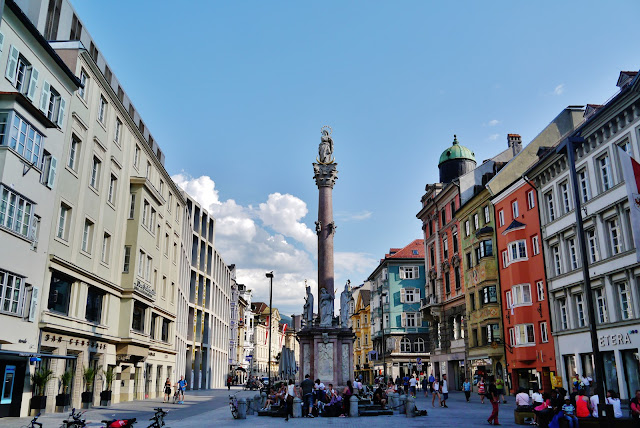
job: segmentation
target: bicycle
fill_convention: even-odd
[[[164,417],[168,414],[168,411],[165,411],[161,408],[155,408],[155,413],[153,417],[148,420],[150,420],[154,421],[146,428],[160,428],[164,426],[165,425],[164,421]]]
[[[229,404],[232,415],[234,419],[238,419],[239,415],[238,408],[238,401],[236,397],[237,393],[236,394],[230,395],[229,396]]]
[[[37,419],[40,417],[41,413],[38,413],[30,422],[29,424],[22,427],[20,428],[35,428],[37,427],[42,428],[42,423],[37,422]]]
[[[62,428],[82,428],[86,427],[86,420],[81,418],[86,412],[76,412],[76,408],[73,408],[72,411],[67,420],[63,420]]]

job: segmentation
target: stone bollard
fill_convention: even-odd
[[[266,404],[267,398],[267,393],[264,391],[263,390],[260,394],[261,400],[260,399],[261,408],[264,408]]]
[[[302,400],[298,397],[294,397],[293,402],[293,418],[302,418]]]
[[[359,400],[357,396],[353,395],[350,397],[349,416],[352,417],[358,417],[359,415],[359,410],[358,406],[359,404]]]
[[[247,397],[249,398],[246,398],[247,402],[247,415],[253,415],[254,413],[254,403],[252,398],[251,397]]]
[[[404,394],[403,394],[399,396],[399,413],[401,414],[405,414],[406,410],[406,406],[407,396]]]
[[[247,413],[247,401],[245,398],[241,398],[237,400],[238,404],[238,419],[246,419]]]
[[[416,409],[415,402],[415,398],[412,396],[408,396],[406,402],[406,414],[407,418],[411,418],[415,417],[415,407]]]
[[[391,400],[391,406],[394,414],[399,414],[399,394],[396,392],[395,392],[390,396]]]
[[[254,397],[253,402],[254,400],[254,408],[257,415],[257,412],[261,410],[264,406],[264,404],[262,404],[262,399],[260,394],[256,394]],[[266,404],[266,399],[264,403]]]

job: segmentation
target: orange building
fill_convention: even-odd
[[[540,222],[536,190],[524,179],[519,179],[491,200],[495,209],[500,286],[503,304],[502,311],[505,340],[508,383],[511,391],[516,392],[519,386],[529,390],[538,385],[543,391],[550,391],[552,387],[551,377],[556,374],[556,362],[553,338],[551,334],[551,323],[545,275],[545,268],[540,233]]]

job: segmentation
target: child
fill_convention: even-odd
[[[575,414],[575,406],[571,402],[570,397],[567,395],[565,398],[565,403],[562,407],[564,417],[568,422],[570,428],[579,428],[578,422],[578,418]]]
[[[484,379],[485,378],[481,377],[477,384],[478,388],[478,394],[480,397],[482,405],[483,403],[484,405],[485,393],[485,386]]]

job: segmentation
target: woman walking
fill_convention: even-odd
[[[164,386],[164,398],[163,402],[168,402],[170,398],[171,394],[171,383],[169,378],[167,378],[165,383]]]
[[[463,389],[465,396],[467,402],[470,402],[471,387],[471,383],[467,380],[469,379],[465,377],[463,384]]]
[[[481,403],[484,404],[485,394],[485,386],[484,377],[481,377],[477,384],[478,388],[478,394],[480,397]]]
[[[438,378],[435,378],[435,379],[432,385],[433,390],[432,397],[432,407],[435,407],[434,402],[437,395],[439,402],[440,407],[442,404],[440,393],[440,384]]]

